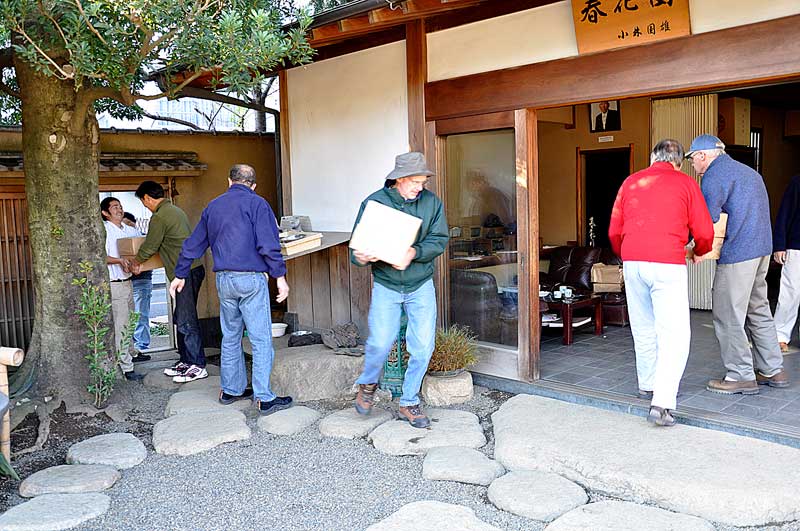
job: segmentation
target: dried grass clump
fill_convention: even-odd
[[[469,367],[478,361],[476,338],[469,327],[461,325],[453,325],[446,329],[438,329],[436,333],[435,346],[433,354],[428,367],[428,371],[452,371]]]

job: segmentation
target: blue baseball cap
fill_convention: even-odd
[[[705,134],[698,136],[693,140],[689,149],[685,154],[685,158],[690,158],[695,152],[705,150],[724,149],[725,145],[719,138],[713,135]]]

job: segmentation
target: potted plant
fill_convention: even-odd
[[[455,324],[446,329],[437,329],[434,350],[427,370],[432,376],[445,377],[455,376],[463,372],[478,361],[476,338],[468,326]]]

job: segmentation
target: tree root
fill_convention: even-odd
[[[13,457],[15,459],[23,455],[34,452],[41,451],[49,436],[50,432],[50,412],[60,406],[60,401],[53,405],[54,400],[49,403],[39,403],[35,409],[39,420],[37,439],[33,446],[14,452]]]

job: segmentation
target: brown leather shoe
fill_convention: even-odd
[[[781,371],[774,375],[770,377],[765,376],[759,372],[756,372],[756,381],[758,385],[767,385],[771,387],[782,388],[788,387],[790,384],[788,377],[786,374],[785,370],[781,370]]]
[[[707,384],[707,390],[715,393],[728,395],[737,394],[749,395],[758,394],[759,390],[756,381],[728,381],[724,379],[712,379]]]
[[[407,420],[413,427],[420,428],[426,428],[430,426],[430,421],[426,415],[422,411],[419,404],[416,404],[411,406],[405,407],[401,406],[399,409],[400,418],[403,420]]]
[[[779,342],[779,346],[780,350],[782,353],[786,353],[789,352],[789,347],[788,343],[784,342]]]
[[[358,391],[355,401],[355,408],[358,414],[363,415],[369,415],[373,406],[375,393],[379,384],[375,383],[373,384],[359,384]]]

